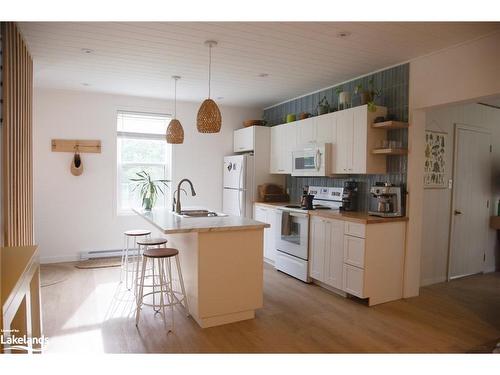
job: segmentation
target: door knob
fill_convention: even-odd
[[[459,210],[454,210],[454,215],[460,215],[463,213]]]

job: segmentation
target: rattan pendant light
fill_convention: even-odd
[[[197,126],[198,132],[203,133],[218,133],[221,127],[222,119],[220,111],[216,103],[210,98],[211,78],[211,51],[213,47],[217,45],[216,41],[209,40],[204,43],[209,47],[209,70],[208,81],[209,85],[208,98],[204,100],[199,109],[197,116]]]
[[[184,131],[182,126],[180,122],[176,117],[176,93],[177,81],[182,77],[178,76],[172,76],[175,82],[174,87],[174,118],[170,122],[167,129],[166,135],[167,143],[172,144],[182,144],[184,140]]]

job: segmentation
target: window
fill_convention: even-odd
[[[128,112],[118,112],[117,119],[117,161],[118,165],[117,180],[118,202],[117,207],[118,213],[127,213],[134,207],[141,207],[141,202],[138,191],[133,191],[134,185],[129,179],[136,177],[136,173],[143,170],[151,174],[153,179],[171,179],[171,147],[165,140],[166,129],[171,118],[166,115]],[[160,194],[154,207],[166,207],[170,199],[170,189],[166,188],[164,197]]]

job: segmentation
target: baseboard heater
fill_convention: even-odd
[[[122,255],[122,249],[110,249],[108,250],[100,250],[85,252],[81,252],[80,255],[80,259],[83,260],[93,259],[97,258],[116,257],[121,257]],[[129,255],[135,255],[137,251],[138,250],[129,249]]]

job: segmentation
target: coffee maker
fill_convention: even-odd
[[[349,180],[351,181],[345,181],[342,196],[342,205],[339,210],[346,211],[356,211],[356,197],[358,189],[357,181]]]
[[[403,214],[401,203],[401,187],[393,186],[389,183],[376,183],[376,185],[371,187],[370,190],[369,215],[384,217],[401,217]]]

